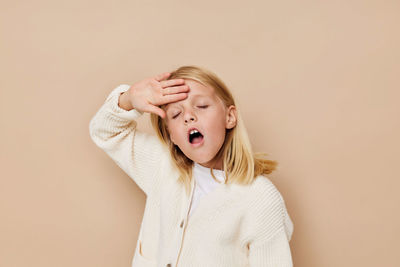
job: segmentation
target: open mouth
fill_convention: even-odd
[[[203,134],[198,130],[194,128],[189,130],[189,142],[192,144],[198,144],[202,142],[204,138]]]

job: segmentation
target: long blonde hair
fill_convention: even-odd
[[[236,126],[231,129],[226,129],[226,134],[224,143],[212,162],[214,163],[221,157],[223,157],[223,169],[226,175],[226,183],[236,183],[246,185],[252,183],[257,176],[262,175],[269,174],[276,169],[277,162],[265,159],[261,156],[269,154],[260,152],[254,153],[244,124],[241,117],[239,110],[237,110],[237,121]],[[172,160],[172,162],[179,171],[180,175],[178,181],[184,184],[187,194],[190,195],[190,185],[192,177],[192,169],[194,162],[190,159],[171,141],[165,120],[158,115],[151,113],[150,116],[151,123],[158,137],[169,149]],[[194,80],[204,85],[214,88],[214,92],[223,102],[226,108],[232,105],[236,106],[232,95],[222,80],[217,77],[217,75],[202,67],[190,65],[180,67],[171,73],[167,80],[181,78]],[[211,175],[215,178],[213,172],[211,167]],[[167,105],[161,105],[162,108]]]

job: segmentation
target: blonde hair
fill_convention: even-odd
[[[277,161],[268,160],[261,157],[268,153],[253,152],[247,131],[241,117],[239,110],[237,110],[237,121],[236,126],[231,129],[226,129],[226,134],[224,143],[212,162],[214,163],[221,157],[223,157],[223,169],[226,175],[226,183],[236,183],[244,185],[250,184],[257,176],[262,175],[269,174],[276,169]],[[190,195],[190,185],[192,177],[192,168],[194,163],[171,141],[165,120],[158,115],[151,113],[150,116],[151,123],[158,137],[169,149],[173,164],[179,170],[180,176],[178,181],[185,185],[186,193]],[[222,80],[217,77],[217,75],[202,67],[190,65],[180,67],[171,73],[167,80],[180,78],[187,79],[191,79],[207,86],[214,88],[214,92],[222,101],[227,108],[231,105],[236,106],[232,95]],[[213,172],[211,167],[211,175],[215,178]],[[166,104],[161,106],[162,109]]]

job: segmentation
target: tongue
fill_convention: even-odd
[[[201,136],[197,137],[196,137],[192,139],[192,144],[200,143],[202,141],[203,137]]]

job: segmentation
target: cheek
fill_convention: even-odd
[[[174,143],[178,142],[178,143],[185,137],[181,134],[182,130],[182,129],[177,128],[179,127],[175,127],[172,125],[171,124],[168,131],[169,131],[170,138]]]
[[[175,139],[174,138],[174,133],[173,129],[169,123],[168,126],[166,128],[167,131],[171,140]]]
[[[218,139],[218,141],[224,140],[225,136],[225,125],[223,120],[215,120],[210,126],[211,131],[213,136],[213,138]]]
[[[175,143],[176,141],[176,137],[175,130],[174,132],[171,128],[170,132],[170,136],[171,140]]]
[[[219,120],[218,126],[217,124],[215,128],[218,129],[218,134],[221,139],[222,142],[225,138],[226,131],[225,118],[225,117],[221,116]]]

